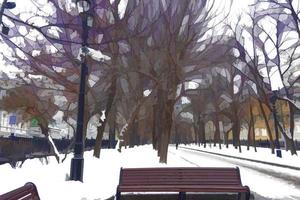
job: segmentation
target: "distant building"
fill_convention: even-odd
[[[20,118],[17,113],[9,113],[5,111],[0,111],[0,136],[8,136],[12,134],[13,134],[16,136],[24,135],[23,136],[27,134],[27,132],[29,125],[28,123],[23,123],[23,124],[18,121]]]
[[[21,116],[16,113],[9,113],[5,111],[0,111],[0,136],[7,137],[11,136],[13,134],[14,136],[23,137],[44,137],[41,133],[40,129],[37,125],[33,126],[31,122],[21,123],[20,118],[21,120]],[[50,129],[50,133],[53,138],[61,138],[67,135],[69,131],[65,131],[64,129],[60,129],[56,127],[49,127]],[[62,130],[64,131],[65,134],[59,134],[63,131]]]
[[[37,124],[33,123],[33,120],[29,122],[25,123],[21,123],[20,119],[23,117],[19,115],[16,113],[9,113],[5,111],[0,111],[0,137],[8,137],[12,135],[20,137],[44,137],[44,135],[42,135],[41,131]],[[49,131],[52,138],[59,139],[64,138],[68,138],[68,139],[73,137],[73,130],[70,126],[65,123],[61,121],[58,122],[49,126]],[[97,134],[97,128],[94,122],[88,124],[87,133],[87,138],[96,138]],[[108,140],[108,131],[105,131],[103,138]]]

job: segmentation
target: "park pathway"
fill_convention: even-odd
[[[241,173],[242,183],[249,186],[254,196],[254,199],[258,199],[267,200],[271,199],[294,200],[300,200],[300,180],[299,171],[291,169],[263,164],[256,163],[249,161],[226,157],[218,155],[214,155],[189,149],[183,148],[179,148],[177,151],[174,147],[170,147],[169,153],[179,157],[193,166],[200,167],[239,167]]]

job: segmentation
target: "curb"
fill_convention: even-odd
[[[212,154],[214,155],[226,157],[231,158],[237,159],[244,160],[248,161],[253,162],[269,165],[272,165],[273,166],[287,168],[295,170],[300,170],[300,167],[296,167],[287,165],[285,165],[274,163],[263,161],[256,160],[252,159],[238,157],[236,156],[232,156],[224,154],[211,152],[203,150],[191,148],[189,147],[183,147],[179,146],[178,148],[186,149],[191,150],[198,151],[204,153]]]

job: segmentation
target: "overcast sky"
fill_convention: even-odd
[[[242,15],[243,16],[248,10],[248,5],[253,3],[255,1],[253,0],[233,0],[233,2],[228,20],[231,22],[236,23],[238,15]],[[44,3],[48,1],[46,0],[23,0],[21,1],[16,1],[15,0],[17,7],[11,11],[16,14],[21,11],[27,11],[36,12],[36,8],[33,4],[32,2],[39,2]],[[230,1],[228,0],[216,0],[215,2],[216,8],[221,9],[219,10],[223,9],[225,14],[228,10]],[[0,71],[8,72],[12,72],[16,70],[17,69],[11,66],[5,66],[2,60],[1,55],[0,58]],[[277,88],[281,86],[281,85],[278,80],[278,77],[276,77],[276,73],[272,79],[275,80],[273,84],[272,82],[273,88]],[[121,6],[121,10],[125,10],[125,5],[126,7],[127,0],[122,0]],[[247,17],[242,17],[242,21],[244,20],[246,24],[246,18]],[[69,1],[71,0],[67,0],[65,1]],[[46,7],[43,9],[47,9]]]
[[[252,0],[242,0],[244,1],[238,0],[233,0],[233,2],[229,18],[230,21],[236,21],[238,15],[242,13],[246,13],[248,5],[254,1]],[[31,12],[36,12],[36,7],[33,2],[39,2],[43,4],[44,4],[48,1],[46,0],[26,0],[18,1],[14,0],[15,3],[16,1],[16,8],[12,10],[11,11],[15,14],[19,13],[20,11]],[[223,1],[225,0],[216,0],[215,3],[216,7],[220,9],[220,10],[224,10],[224,13],[228,11],[225,10],[228,10],[230,1],[229,0]],[[4,71],[6,72],[13,71],[16,70],[12,67],[5,66],[0,55],[0,71]],[[121,9],[119,9],[124,11],[128,0],[121,0]],[[72,1],[70,0],[63,0],[66,1]],[[45,6],[43,9],[47,9]]]

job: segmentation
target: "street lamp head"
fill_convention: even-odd
[[[7,9],[12,9],[16,7],[16,3],[14,2],[7,2],[4,4],[4,8]]]
[[[11,2],[3,1],[0,9],[0,23],[2,24],[2,28],[1,32],[5,35],[8,35],[10,29],[3,24],[2,17],[4,13],[4,10],[7,9],[12,9],[16,7],[16,3],[15,2]]]
[[[89,0],[76,0],[76,5],[79,13],[83,13],[89,11],[89,10],[91,6],[91,1]]]
[[[2,28],[2,32],[4,35],[8,35],[10,29],[7,27],[3,25]]]

